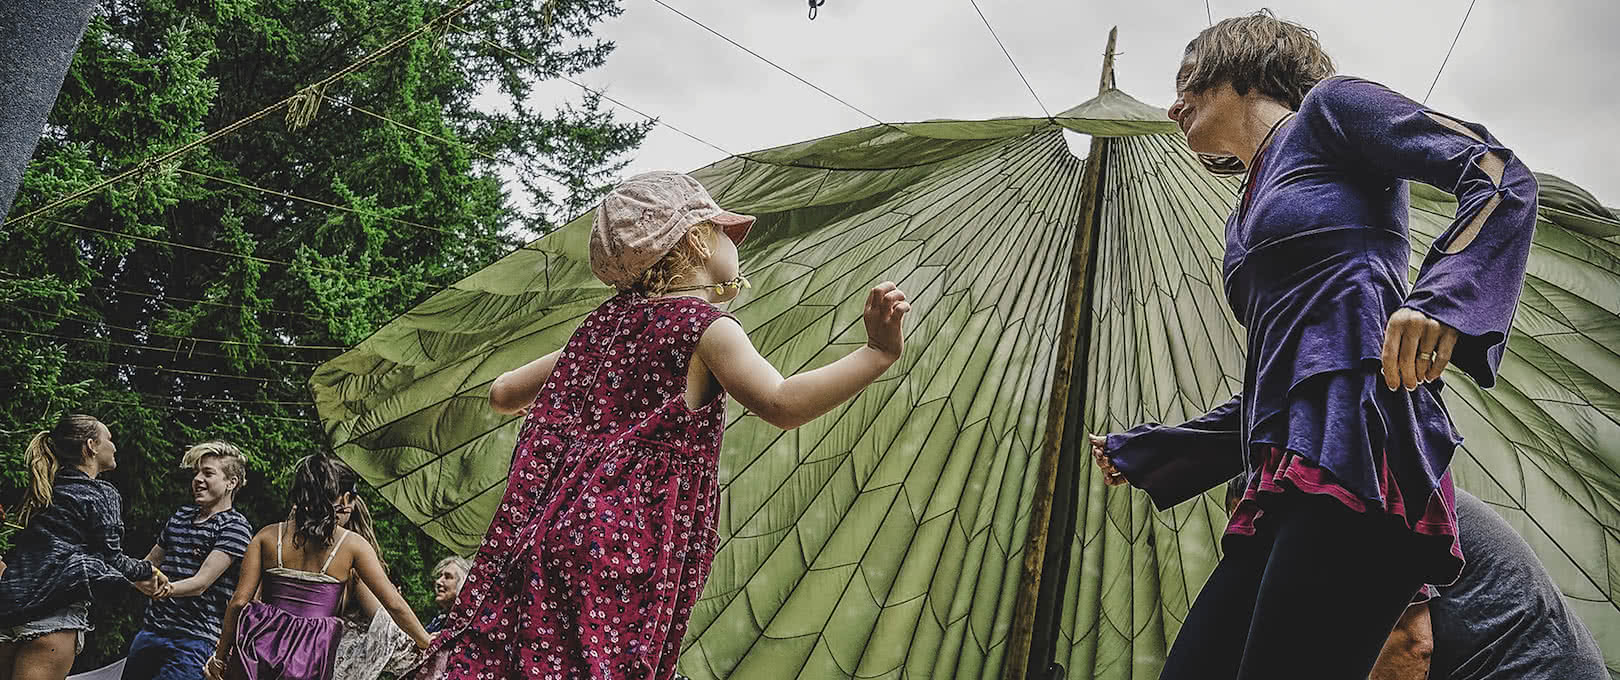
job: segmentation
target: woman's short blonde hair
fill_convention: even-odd
[[[461,579],[464,580],[469,573],[472,566],[471,561],[463,557],[453,555],[442,559],[434,566],[433,573],[435,577],[447,567],[455,567],[461,574]]]
[[[663,295],[685,281],[690,281],[690,275],[704,263],[705,257],[692,244],[693,239],[703,243],[709,242],[717,230],[711,222],[705,221],[697,224],[661,259],[636,279],[628,290],[649,296]]]
[[[1177,91],[1201,92],[1229,83],[1239,95],[1247,95],[1252,89],[1297,111],[1306,93],[1320,81],[1335,74],[1334,64],[1322,47],[1315,32],[1299,24],[1278,19],[1268,8],[1248,15],[1226,19],[1202,31],[1187,46],[1184,54],[1191,63],[1184,65],[1177,79]]]

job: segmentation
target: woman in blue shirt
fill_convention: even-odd
[[[1376,83],[1333,75],[1333,65],[1311,31],[1263,12],[1219,22],[1189,43],[1177,80],[1178,99],[1169,111],[1195,153],[1236,158],[1248,171],[1243,191],[1227,223],[1223,275],[1228,302],[1247,332],[1243,392],[1204,416],[1179,426],[1150,424],[1092,440],[1094,456],[1110,484],[1129,483],[1147,491],[1163,509],[1246,472],[1247,488],[1223,540],[1225,555],[1192,608],[1166,663],[1162,678],[1275,678],[1300,676],[1299,659],[1310,658],[1310,678],[1365,678],[1402,610],[1424,584],[1450,584],[1462,566],[1449,464],[1460,439],[1442,403],[1442,370],[1451,362],[1483,387],[1492,387],[1522,285],[1533,231],[1537,188],[1529,170],[1483,128],[1439,114]],[[1408,287],[1408,179],[1428,183],[1458,196],[1457,219],[1428,249],[1415,283]]]

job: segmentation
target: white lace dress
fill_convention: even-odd
[[[418,661],[418,652],[407,634],[398,627],[386,610],[379,608],[369,622],[358,621],[353,617],[345,617],[344,629],[339,643],[336,668],[332,680],[378,680],[385,673],[396,678],[411,668]]]

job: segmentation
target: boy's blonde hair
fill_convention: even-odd
[[[237,487],[231,491],[232,497],[246,485],[246,459],[240,449],[227,441],[216,439],[196,444],[187,449],[183,455],[181,463],[182,469],[195,470],[204,458],[212,457],[219,461],[223,472],[228,479],[233,479],[238,482]]]
[[[692,244],[694,239],[702,243],[709,243],[718,231],[710,221],[704,221],[692,226],[687,235],[656,263],[636,279],[627,290],[650,296],[663,295],[685,280],[705,262],[706,258]]]

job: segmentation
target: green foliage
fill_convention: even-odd
[[[0,477],[11,499],[25,480],[21,457],[26,440],[64,411],[92,412],[111,425],[121,466],[108,476],[125,495],[126,551],[144,555],[168,514],[189,500],[188,473],[177,469],[180,453],[195,440],[220,436],[241,445],[251,458],[250,484],[236,504],[257,527],[285,516],[286,471],[297,458],[328,448],[308,400],[309,371],[435,290],[470,273],[518,244],[512,234],[546,232],[550,216],[573,214],[598,196],[650,125],[619,122],[593,95],[546,113],[526,99],[534,82],[601,65],[613,46],[590,37],[593,25],[620,12],[616,0],[485,0],[456,19],[453,30],[432,32],[326,89],[312,122],[292,130],[279,111],[231,135],[40,220],[4,225],[1,258],[0,384],[11,398],[0,404]],[[16,216],[251,114],[371,53],[460,3],[420,0],[104,0],[81,45],[13,210]],[[419,612],[430,614],[429,568],[446,553],[368,489],[390,571]],[[76,668],[90,668],[121,655],[139,622],[143,602],[132,589],[123,599],[94,606],[96,630]],[[527,210],[516,205],[499,178],[504,167],[512,167],[528,193]],[[343,211],[240,186],[250,185],[349,208]]]

